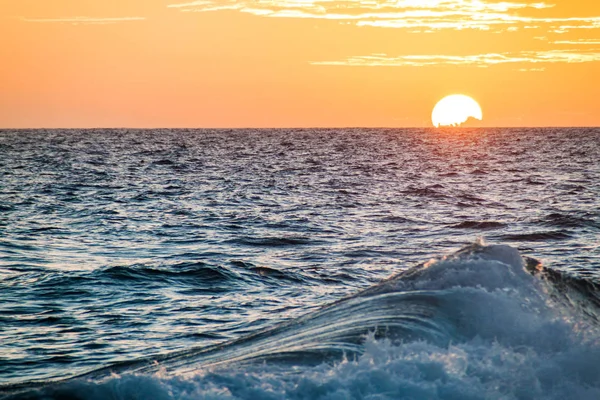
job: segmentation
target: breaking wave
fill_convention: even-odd
[[[17,399],[118,399],[476,399],[600,399],[600,359],[599,302],[596,283],[572,279],[545,268],[534,260],[522,256],[511,246],[476,243],[448,256],[428,262],[390,278],[370,288],[294,320],[229,343],[205,348],[194,348],[156,357],[117,364],[66,381],[32,383],[0,389],[6,398]]]

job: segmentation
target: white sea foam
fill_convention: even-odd
[[[527,347],[507,347],[500,344],[479,339],[442,348],[423,342],[407,343],[399,346],[370,338],[365,343],[365,353],[356,360],[345,360],[333,366],[325,365],[299,371],[281,366],[267,365],[244,370],[234,369],[212,373],[201,373],[186,377],[169,377],[161,375],[113,377],[100,384],[74,383],[64,388],[65,392],[86,399],[262,399],[541,399],[597,399],[600,395],[598,361],[600,354],[599,349],[571,344],[560,349],[544,351]]]

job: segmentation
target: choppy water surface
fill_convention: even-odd
[[[452,130],[346,129],[342,130],[104,130],[0,131],[0,383],[7,392],[49,379],[63,379],[117,363],[124,376],[98,386],[76,386],[81,398],[104,398],[115,392],[126,398],[308,398],[410,398],[596,398],[600,395],[598,318],[600,270],[600,129],[504,129]],[[382,279],[474,242],[479,236],[491,243],[508,245],[542,261],[549,275],[545,279],[527,274],[519,263],[503,255],[479,266],[477,257],[467,258],[414,285],[374,286]],[[164,360],[166,371],[140,369],[137,359]],[[328,310],[321,307],[371,286],[367,294],[355,296]],[[258,358],[263,364],[235,368],[224,364]],[[242,339],[219,350],[209,346]],[[224,372],[205,374],[210,365]],[[291,326],[268,330],[286,320]]]

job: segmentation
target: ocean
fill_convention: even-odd
[[[255,129],[221,130],[186,129],[0,130],[0,399],[600,399],[600,128],[476,129]]]

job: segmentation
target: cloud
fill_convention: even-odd
[[[354,15],[360,17],[361,15],[375,12],[381,15],[403,10],[415,9],[430,10],[437,9],[464,12],[504,12],[528,8],[541,9],[555,7],[542,2],[536,3],[492,2],[480,0],[467,1],[461,0],[240,0],[201,0],[184,3],[167,5],[167,7],[180,9],[184,11],[198,12],[220,10],[229,10],[234,9],[251,13],[261,10],[260,15],[267,11],[269,15],[294,10],[302,11],[306,16],[335,18],[337,16],[343,18]]]
[[[185,12],[206,12],[228,10],[233,10],[258,16],[278,18],[304,18],[345,21],[361,26],[432,31],[449,29],[458,30],[466,29],[487,30],[509,26],[513,29],[525,29],[547,24],[549,31],[567,31],[573,29],[600,29],[600,17],[545,18],[541,16],[523,16],[525,10],[530,15],[555,6],[544,2],[493,2],[484,0],[305,0],[202,0],[169,5],[167,6]]]
[[[599,45],[600,47],[600,39],[577,39],[575,40],[568,40],[556,41],[552,42],[555,44],[572,45]]]
[[[19,19],[25,22],[36,23],[66,23],[75,25],[86,24],[92,24],[96,25],[101,24],[111,24],[123,22],[141,21],[147,19],[144,17],[127,17],[105,18],[97,18],[81,16],[76,17],[54,18],[27,18],[23,17]]]
[[[543,72],[547,69],[545,68],[519,68],[521,69],[517,69],[517,71],[522,72]]]
[[[593,51],[571,50],[550,50],[548,51],[525,51],[514,53],[490,53],[471,55],[416,55],[390,56],[383,54],[375,54],[367,56],[355,56],[336,61],[315,61],[310,63],[313,65],[350,66],[375,67],[375,66],[416,67],[444,65],[456,65],[482,67],[487,67],[504,64],[535,64],[558,63],[583,63],[600,61],[600,50]],[[524,68],[520,70],[540,70],[540,68]]]
[[[520,29],[536,29],[542,27],[539,25],[546,25],[547,30],[559,33],[564,33],[574,29],[600,29],[600,17],[572,18],[552,18],[526,17],[501,13],[482,13],[466,15],[461,18],[457,13],[441,12],[435,12],[425,16],[405,16],[404,18],[368,19],[357,21],[357,26],[369,26],[387,28],[405,28],[409,29],[420,28],[426,28],[432,31],[446,29],[462,30],[467,29],[487,30],[498,29],[504,29],[508,26],[508,31],[516,31]]]

